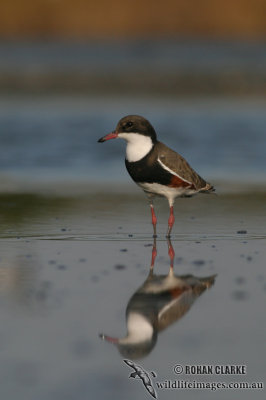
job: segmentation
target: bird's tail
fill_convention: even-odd
[[[215,192],[215,190],[214,186],[210,185],[212,184],[206,183],[206,186],[205,186],[198,191],[201,193],[205,193],[209,194]]]

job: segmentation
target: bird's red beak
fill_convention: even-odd
[[[104,142],[111,139],[114,139],[118,137],[118,133],[114,131],[99,139],[98,142]]]
[[[99,337],[103,340],[107,341],[114,344],[117,344],[119,340],[120,339],[116,338],[103,334],[99,334]]]

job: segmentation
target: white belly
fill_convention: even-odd
[[[156,183],[138,183],[139,186],[148,194],[163,196],[167,198],[170,206],[174,204],[174,201],[176,197],[180,197],[186,195],[190,196],[196,193],[195,190],[187,188],[182,187],[180,188],[175,188],[169,187]]]

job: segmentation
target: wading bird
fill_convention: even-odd
[[[111,133],[99,139],[98,142],[104,142],[111,139],[121,138],[127,141],[125,164],[128,172],[131,177],[144,191],[148,197],[151,210],[154,235],[156,238],[156,229],[157,219],[154,211],[153,200],[154,196],[163,196],[167,198],[170,209],[170,215],[168,221],[168,227],[167,236],[169,238],[175,221],[173,209],[174,203],[176,197],[189,197],[198,193],[209,193],[214,191],[213,186],[207,182],[194,171],[183,157],[162,143],[158,141],[156,133],[152,125],[143,117],[136,115],[128,115],[119,121],[115,130]]]

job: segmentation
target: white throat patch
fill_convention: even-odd
[[[134,344],[141,343],[147,341],[148,341],[152,338],[153,334],[153,328],[151,323],[142,315],[137,312],[129,312],[127,323],[128,335],[124,338],[120,339],[119,343],[124,344]]]
[[[149,136],[145,136],[141,134],[137,133],[123,133],[123,132],[118,134],[118,137],[121,138],[125,139],[127,141],[126,154],[126,159],[130,162],[135,162],[140,160],[144,157],[149,153],[153,146],[152,140]]]

